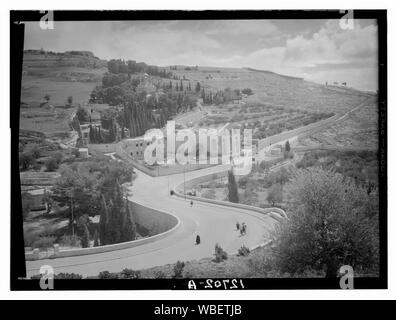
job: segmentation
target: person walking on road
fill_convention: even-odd
[[[237,231],[240,230],[240,225],[238,221],[236,224],[236,229]]]
[[[246,229],[247,227],[245,223],[243,221],[242,226],[242,234],[245,235],[246,235]]]
[[[196,245],[199,245],[200,243],[200,237],[198,234],[196,237]]]

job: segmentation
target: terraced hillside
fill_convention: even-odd
[[[101,82],[102,76],[107,70],[106,61],[100,59],[96,57],[91,53],[78,51],[65,53],[55,53],[36,50],[29,50],[24,52],[23,70],[21,90],[21,102],[20,125],[20,129],[32,130],[50,134],[66,132],[70,130],[68,126],[69,116],[76,105],[88,103],[89,95],[95,86]]]
[[[226,88],[236,89],[251,88],[254,93],[242,100],[245,103],[262,105],[264,110],[266,106],[275,107],[281,107],[319,112],[346,112],[353,106],[364,100],[366,93],[345,87],[328,86],[306,81],[302,79],[290,77],[271,72],[256,71],[246,68],[226,68],[200,67],[196,68],[192,67],[178,66],[176,70],[171,71],[181,77],[198,81],[208,90],[223,90]]]
[[[310,146],[320,144],[330,145],[338,147],[355,147],[371,149],[378,149],[378,110],[376,102],[364,106],[358,110],[352,112],[346,117],[344,121],[336,123],[336,124],[326,129],[311,136],[301,139],[300,143],[306,146]]]

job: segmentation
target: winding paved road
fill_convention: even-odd
[[[179,218],[181,223],[178,229],[165,238],[151,243],[132,248],[103,253],[72,257],[31,261],[27,261],[27,276],[38,274],[41,265],[51,265],[56,273],[64,272],[80,274],[84,276],[92,276],[106,270],[113,272],[120,271],[125,268],[139,269],[152,267],[176,262],[178,260],[184,261],[204,258],[213,256],[215,244],[219,243],[227,253],[235,253],[243,245],[250,247],[264,243],[269,237],[269,233],[276,221],[269,216],[254,212],[249,210],[239,209],[195,201],[191,208],[190,201],[174,196],[170,196],[169,190],[184,181],[184,173],[170,176],[158,177],[151,177],[137,170],[137,176],[131,189],[133,193],[130,199],[159,210],[171,213]],[[186,180],[211,173],[224,171],[228,166],[217,166],[186,173]],[[247,234],[241,237],[235,226],[237,221],[247,223]],[[201,238],[201,245],[195,245],[195,238],[198,233]]]

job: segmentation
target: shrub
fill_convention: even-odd
[[[58,273],[60,274],[55,274],[54,279],[81,279],[83,278],[82,275],[73,273]]]
[[[122,270],[120,276],[124,279],[136,279],[140,278],[141,273],[139,272],[141,271],[137,271],[130,269],[125,268],[125,269]]]
[[[154,278],[157,279],[165,279],[166,277],[165,273],[164,272],[159,270],[160,271],[156,271],[154,274]]]
[[[79,156],[79,152],[78,148],[73,148],[71,152],[73,156],[74,155],[77,159]]]
[[[33,247],[34,242],[35,242],[39,239],[39,235],[36,233],[31,232],[27,232],[25,233],[24,234],[24,245],[27,247]]]
[[[253,93],[252,89],[248,88],[243,88],[241,92],[244,94],[248,95],[252,95]]]
[[[213,189],[209,189],[205,191],[204,191],[201,196],[204,198],[210,199],[214,199],[216,198],[215,191]]]
[[[46,171],[52,172],[53,171],[57,170],[59,167],[58,162],[55,158],[51,157],[47,159],[45,163]]]
[[[250,256],[248,262],[248,266],[249,268],[255,276],[266,277],[280,277],[280,274],[277,270],[273,256],[273,253],[268,248],[264,248],[259,250],[255,250]]]
[[[273,205],[271,206],[275,206],[276,203],[279,203],[283,201],[283,193],[282,186],[279,184],[275,184],[269,188],[267,195],[267,201]]]
[[[39,147],[37,143],[30,145],[28,149],[28,150],[35,159],[39,158],[41,156],[41,152]]]
[[[43,237],[55,237],[56,231],[56,227],[53,226],[49,224],[46,224],[43,229],[40,233],[40,236]]]
[[[57,152],[53,154],[53,158],[55,159],[58,164],[60,164],[62,162],[63,158],[63,154],[61,152]]]
[[[179,261],[177,261],[173,268],[173,273],[174,271],[173,278],[182,278],[183,268],[184,270],[185,264],[186,263]]]
[[[76,235],[63,235],[60,240],[60,245],[70,247],[79,247],[81,246],[81,242],[79,237]]]
[[[119,274],[117,273],[112,273],[108,271],[103,271],[99,273],[98,278],[101,279],[119,279]]]
[[[19,159],[19,164],[22,170],[26,170],[27,169],[35,164],[35,159],[32,153],[30,152],[24,152],[20,154]]]
[[[236,255],[241,256],[248,256],[250,253],[250,249],[243,245],[243,246],[238,249],[238,254]]]
[[[32,246],[33,248],[37,248],[41,250],[47,250],[51,247],[52,247],[56,239],[53,237],[49,236],[49,237],[46,236],[38,238],[36,241],[33,242]]]
[[[216,244],[215,247],[215,257],[214,261],[218,263],[228,259],[228,256],[227,252],[224,251],[220,245]]]

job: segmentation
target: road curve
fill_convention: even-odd
[[[261,244],[268,240],[269,234],[276,221],[268,215],[264,215],[253,211],[222,206],[196,201],[191,208],[190,201],[170,195],[170,189],[186,180],[216,172],[224,171],[228,167],[221,165],[204,169],[163,177],[151,177],[139,171],[131,189],[132,193],[130,199],[158,210],[168,212],[178,217],[181,223],[179,228],[164,239],[132,248],[102,253],[71,257],[52,259],[46,259],[26,262],[27,272],[28,277],[38,273],[41,265],[49,265],[53,267],[55,273],[67,272],[80,274],[84,276],[93,276],[102,271],[118,272],[125,268],[139,269],[152,267],[176,262],[177,260],[188,261],[213,256],[215,243],[220,244],[227,253],[235,253],[243,245],[251,247]],[[235,227],[237,221],[247,223],[247,234],[241,237]],[[195,238],[198,233],[201,238],[201,245],[195,245]]]

